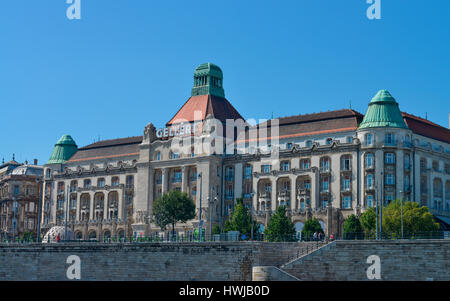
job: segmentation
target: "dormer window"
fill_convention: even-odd
[[[326,145],[331,145],[333,140],[332,138],[327,138],[326,141]]]

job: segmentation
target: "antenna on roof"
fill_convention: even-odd
[[[427,112],[425,112],[425,119],[427,120],[428,119],[427,116]]]
[[[15,154],[13,152],[13,155],[12,160],[15,161]]]
[[[271,119],[273,119],[273,111],[271,114]]]
[[[350,101],[349,99],[349,104],[351,110],[352,108],[351,99]]]

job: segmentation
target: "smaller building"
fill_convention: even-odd
[[[1,239],[7,239],[9,240],[24,236],[27,233],[31,233],[35,236],[37,232],[38,223],[39,199],[41,192],[43,172],[43,167],[38,165],[36,158],[33,164],[28,164],[28,162],[21,164],[15,161],[13,156],[13,160],[0,165],[0,231]]]

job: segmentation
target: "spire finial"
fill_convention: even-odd
[[[12,160],[15,161],[15,154],[13,152],[13,155]]]

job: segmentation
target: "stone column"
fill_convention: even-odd
[[[94,212],[94,202],[95,202],[94,198],[95,194],[91,193],[89,193],[90,195],[90,207],[89,216],[89,220],[93,220]]]
[[[166,193],[168,189],[168,179],[169,181],[168,176],[168,170],[167,168],[163,168],[162,171],[162,193]]]
[[[109,193],[110,193],[112,192],[108,192],[106,193],[105,194],[104,204],[103,213],[103,218],[104,220],[108,219],[108,205]]]
[[[272,176],[271,179],[271,210],[274,211],[276,210],[276,205],[278,200],[277,191],[277,180],[275,176]]]
[[[75,220],[78,221],[80,220],[80,216],[81,200],[81,193],[77,193],[76,204],[76,216]]]
[[[189,168],[185,166],[182,166],[182,192],[187,192],[187,186],[188,180],[189,182],[187,171],[188,173]]]
[[[123,219],[124,217],[124,208],[125,200],[124,189],[122,186],[122,193],[119,193],[118,202],[118,217],[119,219]]]
[[[294,175],[289,175],[289,177],[291,184],[290,183],[291,190],[290,197],[290,201],[291,207],[290,205],[291,210],[295,209],[295,205],[297,201],[296,196],[296,190],[297,192],[296,185],[296,176]]]

